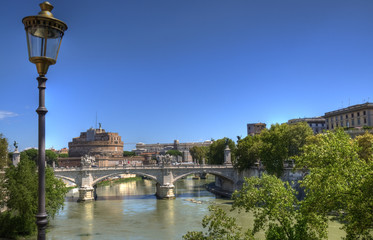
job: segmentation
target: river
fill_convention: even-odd
[[[206,191],[203,185],[215,180],[213,176],[209,176],[207,180],[194,180],[190,177],[177,181],[175,185],[176,199],[172,200],[157,200],[155,196],[155,183],[150,180],[133,181],[110,186],[101,186],[97,188],[97,201],[82,203],[76,203],[78,194],[71,191],[67,195],[64,208],[50,223],[46,239],[80,239],[84,240],[103,239],[126,239],[137,240],[144,239],[167,240],[180,239],[189,231],[198,231],[203,230],[201,223],[203,216],[208,214],[208,205],[216,204],[229,211],[231,200],[216,198],[214,194]],[[253,219],[251,214],[239,214],[235,212],[228,213],[238,218],[238,222],[245,226],[252,225]],[[339,228],[340,224],[332,223],[329,228],[329,239],[340,239],[343,233]],[[258,233],[257,237],[264,240],[264,233]],[[192,199],[202,202],[198,203],[190,201]]]

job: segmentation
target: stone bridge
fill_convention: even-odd
[[[156,196],[161,199],[171,199],[175,198],[174,189],[174,182],[182,178],[192,174],[211,174],[218,177],[221,187],[226,190],[231,191],[237,189],[242,181],[242,176],[230,163],[225,165],[185,165],[141,166],[106,167],[96,168],[98,167],[84,167],[65,169],[54,168],[54,173],[56,177],[67,180],[76,184],[79,188],[79,201],[94,200],[95,194],[96,184],[104,179],[122,174],[135,174],[139,176],[144,176],[155,181],[156,183]]]

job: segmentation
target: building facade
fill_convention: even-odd
[[[292,124],[300,122],[306,122],[312,129],[315,134],[322,133],[325,129],[326,131],[326,122],[325,118],[321,117],[315,117],[311,118],[306,118],[290,119],[288,122],[288,124]]]
[[[141,143],[141,142],[136,144],[136,149],[133,151],[138,155],[144,155],[147,153],[152,153],[153,157],[160,154],[164,154],[169,150],[177,150],[181,152],[182,154],[182,161],[185,162],[192,162],[192,156],[191,156],[189,151],[192,147],[197,146],[199,147],[204,146],[209,147],[212,143],[212,141],[208,140],[201,142],[180,143],[179,140],[174,140],[174,142],[172,143],[165,143],[147,144]]]
[[[101,128],[97,129],[90,128],[85,132],[81,132],[79,137],[73,138],[72,142],[68,142],[69,150],[69,157],[80,157],[86,155],[94,156],[121,157],[123,156],[123,143],[120,136],[116,133],[109,132],[105,132],[105,130]]]
[[[257,134],[260,134],[262,130],[266,128],[266,124],[264,123],[249,123],[251,124],[247,124],[247,135],[249,135],[253,136]]]
[[[118,133],[108,132],[101,128],[97,129],[90,128],[85,132],[81,132],[79,137],[73,138],[71,142],[68,143],[69,148],[68,150],[69,158],[59,158],[58,161],[60,167],[77,167],[81,165],[81,157],[87,155],[91,156],[95,158],[95,165],[99,167],[107,167],[121,165],[125,164],[136,165],[143,165],[145,160],[146,160],[144,156],[134,157],[130,158],[126,157],[123,157],[123,147],[124,143]]]
[[[354,105],[349,107],[340,109],[333,111],[325,113],[324,117],[326,120],[326,130],[330,130],[341,127],[354,128],[362,128],[365,126],[373,127],[373,103],[366,102],[368,103]]]

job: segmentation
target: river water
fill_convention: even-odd
[[[208,205],[213,204],[218,205],[229,212],[231,200],[216,198],[215,195],[205,190],[204,184],[214,181],[214,177],[210,176],[205,180],[194,180],[190,177],[177,181],[175,185],[176,199],[172,200],[157,200],[155,196],[155,183],[150,180],[143,180],[130,182],[109,186],[101,186],[97,188],[97,201],[82,203],[76,203],[78,194],[71,191],[67,195],[64,208],[50,223],[46,239],[81,239],[85,240],[102,239],[129,239],[133,240],[144,239],[167,240],[180,239],[189,231],[199,231],[203,230],[201,223],[202,219],[208,212]],[[250,214],[239,214],[235,212],[228,213],[236,217],[243,226],[252,225],[253,219]],[[344,234],[339,229],[340,225],[333,222],[329,228],[329,239],[339,239]],[[258,233],[257,237],[264,240],[264,233]],[[189,200],[201,201],[196,203]]]

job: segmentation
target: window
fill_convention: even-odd
[[[354,119],[352,119],[351,124],[352,122],[352,126],[354,126]]]
[[[341,114],[340,119],[341,120],[343,120],[343,116]]]
[[[334,127],[332,123],[331,125],[331,129],[335,128]]]
[[[343,122],[341,122],[341,127],[343,127]]]
[[[360,116],[360,112],[357,112],[357,116],[359,117]]]
[[[348,119],[348,115],[346,113],[345,118]]]
[[[357,124],[360,125],[360,118],[357,119]]]
[[[354,117],[354,113],[352,113],[351,115],[352,119]]]
[[[363,111],[363,115],[366,115],[366,111]]]
[[[364,122],[366,125],[367,121],[366,118],[364,118]]]

